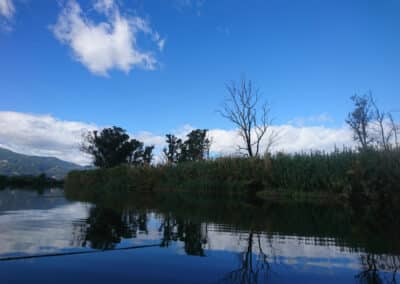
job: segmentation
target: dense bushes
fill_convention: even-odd
[[[228,157],[209,160],[151,167],[138,167],[122,166],[110,169],[103,169],[71,172],[66,179],[66,190],[70,192],[90,192],[94,195],[102,194],[106,192],[119,193],[138,191],[182,191],[203,192],[219,194],[248,194],[263,190],[282,193],[318,193],[349,197],[354,193],[363,194],[369,197],[378,197],[400,191],[400,150],[382,151],[372,150],[360,152],[345,150],[325,153],[278,154],[262,158],[242,158]]]

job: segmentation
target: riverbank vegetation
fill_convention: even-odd
[[[351,97],[354,107],[347,117],[346,122],[353,133],[354,140],[359,147],[336,149],[331,152],[305,152],[295,153],[271,152],[271,146],[279,141],[279,134],[272,130],[269,108],[266,103],[261,104],[259,93],[251,81],[242,80],[239,84],[233,83],[227,86],[229,95],[223,108],[221,114],[236,126],[242,142],[236,155],[216,158],[210,152],[212,138],[208,137],[208,129],[196,129],[188,133],[185,140],[172,134],[166,134],[166,146],[162,152],[163,162],[152,163],[154,146],[147,146],[135,139],[131,139],[124,129],[118,127],[106,128],[100,132],[94,131],[88,133],[81,149],[92,156],[94,165],[99,168],[92,170],[71,172],[66,178],[65,189],[70,193],[87,195],[95,198],[108,193],[119,194],[148,191],[160,192],[171,191],[205,193],[224,195],[238,195],[257,196],[267,198],[284,196],[294,198],[310,197],[320,199],[347,200],[352,198],[387,199],[400,192],[400,167],[399,124],[394,121],[392,114],[379,110],[376,102],[370,93],[362,96],[355,95]]]
[[[65,181],[65,187],[66,191],[77,194],[90,195],[93,199],[108,193],[119,194],[137,191],[183,191],[224,195],[248,195],[300,197],[304,195],[340,199],[347,199],[358,196],[374,199],[381,198],[387,198],[393,194],[400,194],[400,150],[396,149],[384,151],[371,149],[363,152],[348,150],[325,153],[319,152],[311,153],[289,154],[279,153],[271,156],[248,158],[229,157],[181,163],[142,167],[135,167],[124,165],[118,167],[93,170],[70,172]]]

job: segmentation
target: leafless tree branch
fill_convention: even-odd
[[[228,96],[221,111],[219,111],[222,116],[232,122],[238,129],[239,135],[242,139],[245,146],[239,146],[239,150],[244,151],[249,157],[258,156],[260,155],[262,142],[267,138],[267,146],[266,151],[269,151],[277,136],[275,131],[269,131],[272,122],[270,118],[270,110],[268,104],[264,103],[259,107],[260,97],[259,89],[255,88],[251,80],[242,79],[239,84],[233,81],[226,85]]]

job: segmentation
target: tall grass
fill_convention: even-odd
[[[283,193],[318,193],[349,197],[353,194],[365,195],[369,197],[386,196],[395,193],[400,193],[400,150],[381,151],[373,150],[358,152],[349,150],[337,151],[330,153],[317,152],[311,153],[285,154],[281,153],[263,158],[248,158],[228,157],[196,162],[187,162],[176,165],[167,165],[152,167],[136,167],[122,166],[110,169],[103,169],[71,172],[65,180],[65,187],[68,192],[82,192],[97,195],[107,193],[119,193],[139,191],[184,191],[230,195],[243,194],[254,194],[259,191],[263,191]]]

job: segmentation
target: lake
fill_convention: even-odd
[[[388,214],[380,207],[365,206],[360,208],[344,205],[285,202],[238,201],[207,197],[165,194],[161,196],[141,195],[117,198],[95,203],[67,199],[61,189],[39,190],[0,190],[0,283],[212,283],[396,283],[400,279],[396,272],[400,267],[400,240],[396,214]]]

